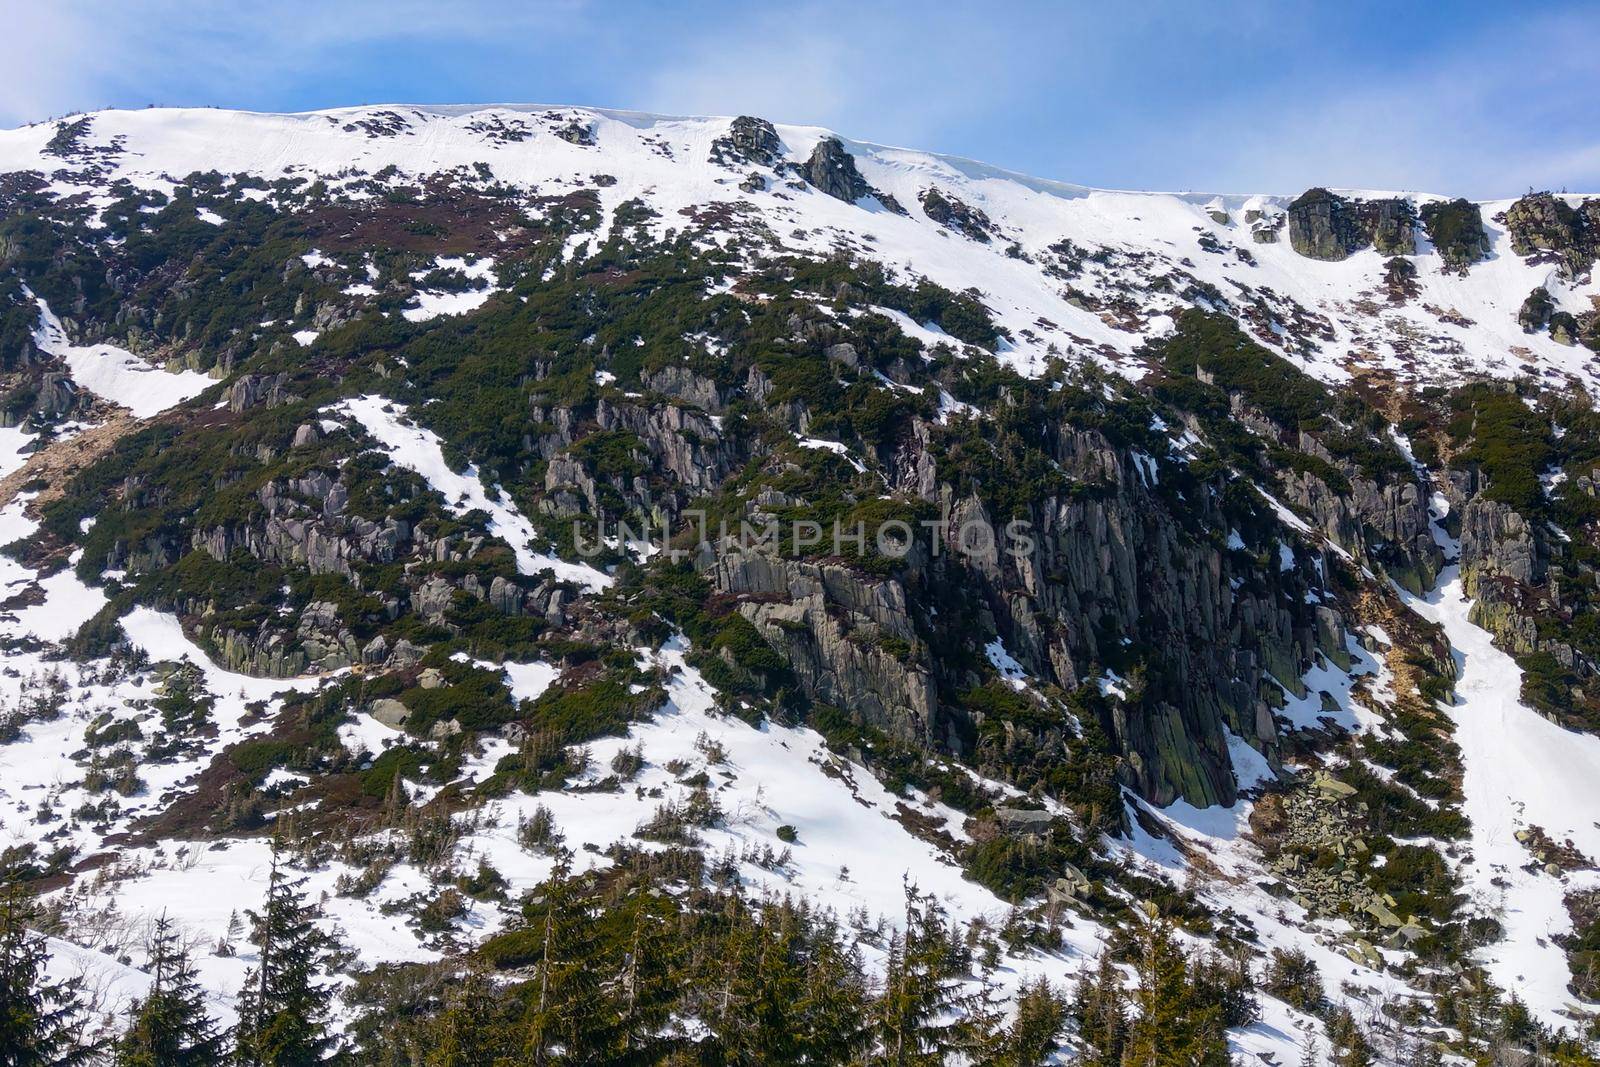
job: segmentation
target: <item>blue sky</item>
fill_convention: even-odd
[[[681,114],[756,114],[779,121],[821,124],[861,139],[965,155],[1033,174],[1107,187],[1290,192],[1315,184],[1491,196],[1519,194],[1531,186],[1600,192],[1600,4],[1194,2],[849,3],[821,0],[761,3],[546,0],[256,0],[0,0],[7,32],[0,42],[0,125],[106,106],[193,105],[292,111],[359,103],[503,101],[590,104]]]

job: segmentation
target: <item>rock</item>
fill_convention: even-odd
[[[77,386],[66,373],[48,371],[40,376],[31,409],[33,413],[48,419],[63,415],[71,411],[77,402],[78,396]]]
[[[411,711],[398,700],[390,698],[381,698],[368,704],[368,714],[378,722],[393,729],[401,729]]]
[[[1054,816],[1049,811],[1021,809],[1006,807],[995,807],[995,816],[1001,828],[1007,832],[1029,834],[1039,834],[1049,829],[1054,820]]]
[[[922,192],[920,200],[925,215],[931,220],[972,240],[987,244],[991,239],[993,224],[984,212],[968,205],[954,196],[943,193],[937,188],[930,187]]]
[[[292,444],[296,448],[308,447],[320,441],[322,437],[321,431],[315,424],[307,423],[297,427]]]
[[[1483,225],[1481,210],[1478,205],[1463,198],[1446,202],[1432,202],[1423,206],[1420,213],[1422,222],[1431,243],[1448,267],[1464,271],[1469,265],[1487,257],[1491,247],[1488,235]]]
[[[421,688],[427,690],[442,688],[445,684],[445,679],[439,670],[430,667],[420,673],[417,684]]]
[[[227,389],[227,404],[230,411],[237,413],[262,405],[270,407],[287,402],[288,396],[285,390],[287,375],[281,373],[274,375],[253,374],[242,376]]]
[[[428,735],[429,740],[439,742],[463,733],[463,727],[459,720],[455,719],[436,721],[430,729]]]
[[[840,363],[853,370],[859,368],[860,363],[855,346],[849,343],[841,343],[827,347],[824,354],[829,360]]]
[[[1523,331],[1530,334],[1539,332],[1547,329],[1556,310],[1556,306],[1551,295],[1545,286],[1541,285],[1531,291],[1519,309],[1517,320]]]
[[[407,639],[402,637],[397,640],[388,662],[398,668],[403,668],[413,665],[421,659],[424,651],[413,644]]]
[[[853,156],[845,150],[841,141],[835,137],[828,137],[819,141],[803,168],[803,177],[811,185],[827,195],[848,203],[853,203],[870,193],[872,189],[857,170]]]
[[[730,165],[737,160],[770,167],[780,159],[782,154],[782,142],[772,124],[767,120],[750,116],[739,116],[732,120],[727,134],[713,142],[712,161]]]
[[[1358,790],[1354,787],[1335,778],[1326,771],[1318,770],[1314,775],[1312,781],[1312,787],[1320,796],[1330,799],[1345,799],[1356,795]]]
[[[1287,214],[1291,244],[1296,252],[1309,258],[1333,261],[1342,260],[1354,252],[1370,245],[1383,255],[1412,254],[1415,250],[1415,213],[1408,200],[1392,199],[1365,201],[1350,201],[1321,188],[1312,188],[1288,205]]]
[[[562,127],[554,131],[557,137],[571,144],[582,147],[593,147],[596,143],[593,124],[579,119],[573,119]]]
[[[1514,202],[1505,214],[1505,223],[1514,253],[1535,262],[1556,262],[1564,278],[1573,279],[1587,271],[1600,253],[1600,201],[1585,201],[1576,209],[1566,199],[1546,192],[1528,194]]]

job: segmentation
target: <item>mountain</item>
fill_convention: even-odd
[[[277,115],[201,110],[107,111],[0,132],[0,874],[35,897],[58,974],[102,971],[104,1019],[145,994],[147,925],[164,912],[187,937],[214,1018],[250,1028],[264,952],[243,933],[275,873],[293,877],[344,950],[327,958],[334,1028],[358,1062],[482,1062],[503,1041],[533,1060],[839,1062],[916,1047],[933,1062],[1132,1062],[1152,1040],[1190,1061],[1431,1063],[1444,1054],[1590,1062],[1600,924],[1599,504],[1600,197],[1540,192],[1500,203],[1358,189],[1250,196],[1099,191],[755,118],[675,118],[581,107],[382,107]]]

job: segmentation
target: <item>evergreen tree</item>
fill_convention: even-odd
[[[541,890],[536,918],[542,948],[533,980],[525,1026],[524,1049],[530,1063],[538,1065],[560,1062],[604,1062],[616,1031],[616,1014],[601,983],[593,921],[580,894],[581,885],[571,877],[570,853],[563,852]]]
[[[1087,1067],[1120,1067],[1126,1042],[1128,1027],[1126,1004],[1127,995],[1122,986],[1122,976],[1108,952],[1103,952],[1092,975],[1085,975],[1080,979],[1069,1013],[1076,1026],[1081,1050],[1080,1061]]]
[[[66,983],[51,983],[44,977],[49,957],[44,938],[28,929],[36,914],[30,894],[18,880],[0,875],[0,948],[0,1067],[69,1067],[96,1062],[102,1049],[81,1037],[83,1009]]]
[[[851,1062],[870,1044],[871,1034],[866,1024],[869,996],[859,955],[846,949],[836,923],[830,918],[820,924],[811,939],[798,1011],[798,1031],[795,1041],[800,1062],[810,1064],[835,1064]]]
[[[678,991],[673,973],[682,955],[673,913],[662,897],[638,888],[630,896],[627,909],[628,939],[616,978],[614,992],[618,1016],[617,1049],[619,1063],[656,1063],[666,1042],[662,1035],[671,1019]]]
[[[1337,1067],[1369,1067],[1373,1060],[1370,1044],[1348,1008],[1339,1007],[1330,1014],[1327,1021],[1328,1035],[1333,1048],[1333,1060]]]
[[[164,913],[158,920],[147,946],[152,981],[148,995],[130,1008],[131,1024],[116,1046],[116,1067],[204,1067],[222,1062],[226,1054],[227,1042],[205,1010],[204,998],[188,953],[179,943],[177,934]]]
[[[1048,1056],[1060,1048],[1060,1038],[1066,1028],[1068,1013],[1066,1001],[1045,979],[1023,985],[1019,992],[1015,1019],[999,1036],[996,1049],[987,1062],[995,1067],[1033,1067],[1046,1061]]]
[[[945,923],[943,910],[931,895],[924,895],[907,885],[905,929],[892,934],[885,963],[884,989],[876,1004],[875,1023],[878,1052],[874,1062],[890,1067],[917,1067],[945,1063],[951,1054],[976,1049],[989,1035],[978,1031],[987,1020],[981,995],[969,991],[968,961]]]
[[[426,1043],[422,1050],[421,1067],[473,1067],[501,1062],[513,1062],[516,1050],[512,1028],[507,1023],[494,985],[482,971],[475,968],[469,970],[450,986],[442,1009],[425,1029]]]
[[[266,901],[262,912],[246,911],[252,927],[249,940],[258,949],[259,963],[246,982],[239,998],[238,1061],[250,1067],[305,1067],[320,1063],[337,1044],[327,1027],[332,991],[318,984],[319,974],[326,969],[331,939],[315,926],[320,909],[305,902],[301,889],[305,880],[290,880],[282,869],[275,843]]]
[[[1142,928],[1136,965],[1139,982],[1134,1000],[1139,1012],[1130,1026],[1123,1058],[1124,1067],[1228,1067],[1230,1061],[1221,1009],[1215,1000],[1200,995],[1190,977],[1188,963],[1168,923],[1152,919]]]

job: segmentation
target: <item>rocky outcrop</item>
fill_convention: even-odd
[[[828,137],[819,141],[802,169],[802,176],[806,182],[827,195],[848,203],[854,203],[872,192],[871,187],[858,171],[853,157],[838,138]]]
[[[989,243],[994,225],[983,211],[969,205],[952,195],[948,195],[935,188],[931,187],[921,193],[920,200],[925,215],[931,220],[974,241]]]
[[[1415,253],[1415,212],[1409,201],[1394,199],[1364,201],[1347,199],[1320,188],[1312,188],[1292,202],[1286,210],[1291,244],[1296,252],[1309,258],[1338,261],[1369,245],[1384,255]]]
[[[919,543],[893,577],[868,576],[843,561],[785,560],[755,549],[706,549],[699,564],[718,594],[739,599],[741,611],[792,667],[798,685],[814,700],[842,707],[900,738],[963,753],[979,725],[958,695],[980,681],[958,652],[994,634],[1032,677],[1068,691],[1101,678],[1105,663],[1122,661],[1130,643],[1146,650],[1144,679],[1125,700],[1114,701],[1112,724],[1125,783],[1160,804],[1182,796],[1197,804],[1232,802],[1236,789],[1229,749],[1230,733],[1277,760],[1276,708],[1286,692],[1305,696],[1302,674],[1320,657],[1347,664],[1343,621],[1331,605],[1307,603],[1305,574],[1283,571],[1275,551],[1263,564],[1195,537],[1138,472],[1138,460],[1097,433],[1064,426],[1041,428],[1041,445],[1068,479],[1094,491],[1043,495],[1030,507],[1031,550],[1012,554],[1004,543],[974,544],[964,531],[1000,529],[979,498],[944,483],[921,432],[895,458],[899,489],[913,490],[938,508],[940,554]]]
[[[1537,333],[1549,328],[1556,306],[1548,290],[1542,285],[1531,291],[1520,307],[1517,318],[1519,324],[1525,333]]]
[[[893,651],[895,641],[910,646],[917,638],[904,587],[899,582],[867,580],[844,565],[779,559],[752,551],[736,550],[713,557],[708,573],[719,592],[749,598],[739,609],[788,662],[798,681],[812,699],[843,708],[900,739],[927,746],[957,747],[955,724],[941,714],[931,669],[917,657],[905,658]]]
[[[1382,483],[1363,475],[1355,464],[1339,461],[1311,436],[1302,434],[1299,449],[1331,463],[1346,479],[1349,486],[1331,487],[1320,475],[1308,470],[1286,470],[1282,475],[1283,498],[1299,513],[1310,517],[1314,525],[1334,543],[1375,568],[1380,568],[1407,590],[1418,594],[1431,587],[1446,561],[1433,536],[1425,486],[1415,478],[1391,479]]]
[[[732,120],[727,134],[712,141],[711,161],[727,166],[745,164],[772,167],[782,158],[782,142],[773,125],[767,120],[750,116],[739,116]]]
[[[285,391],[287,375],[279,373],[274,375],[254,374],[241,376],[227,389],[226,396],[228,408],[231,412],[240,413],[258,406],[274,406],[286,402],[288,397]]]
[[[1529,194],[1517,200],[1507,210],[1504,217],[1514,253],[1535,262],[1555,262],[1565,277],[1574,278],[1588,271],[1600,253],[1600,200],[1587,200],[1575,209],[1565,197],[1545,192]]]

